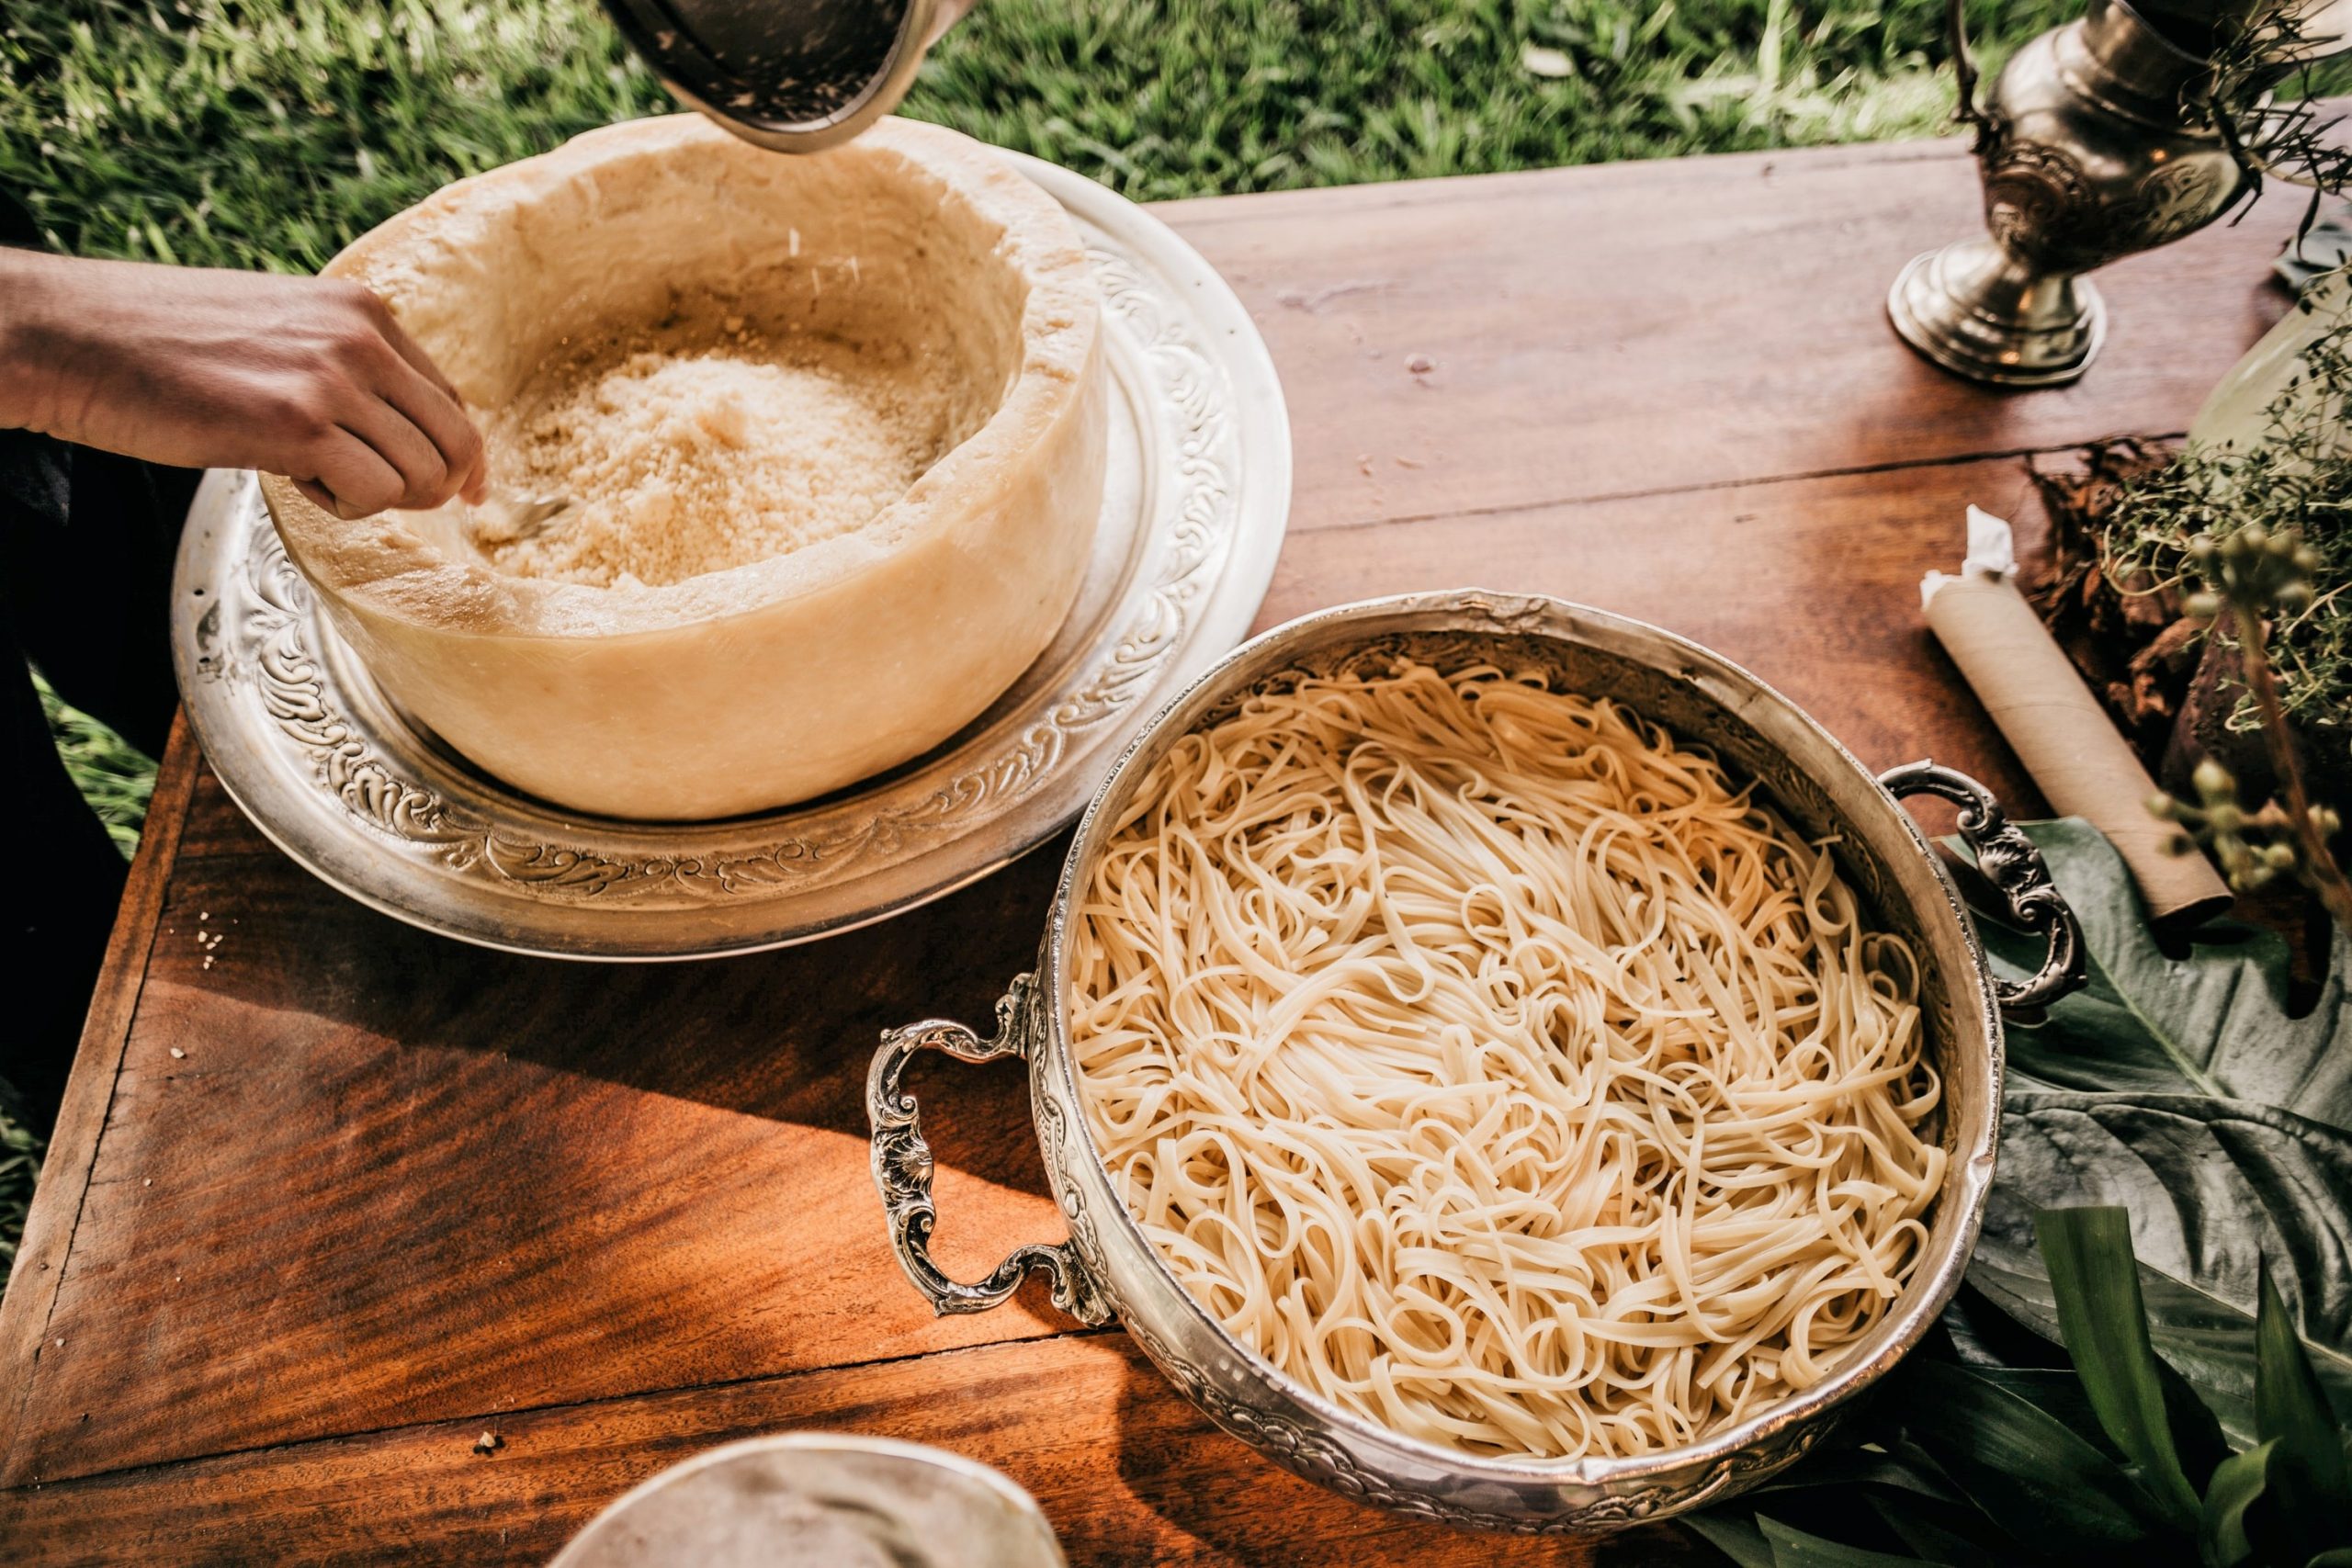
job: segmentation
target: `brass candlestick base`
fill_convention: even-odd
[[[2078,378],[2106,338],[2106,310],[2102,298],[2088,279],[2069,276],[2039,276],[1985,238],[1957,242],[1913,259],[1896,278],[1887,305],[1896,333],[1921,354],[1950,371],[1984,383],[2019,387],[2055,386]]]
[[[2105,306],[2083,275],[2120,257],[2177,239],[2220,216],[2239,191],[2243,175],[2221,134],[2196,106],[2211,62],[2177,47],[2119,0],[2092,0],[2083,18],[2035,39],[2009,59],[1980,114],[1963,95],[1963,114],[1976,124],[1987,236],[1962,241],[1915,259],[1898,277],[1887,303],[1892,322],[1904,340],[1941,367],[1979,381],[2011,387],[2055,386],[2076,378],[2098,354],[2106,334]]]

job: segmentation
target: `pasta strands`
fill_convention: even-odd
[[[1404,660],[1386,674],[1301,679],[1181,739],[1145,777],[1085,886],[1072,953],[1073,1040],[1091,1130],[1121,1193],[1176,1279],[1242,1342],[1300,1384],[1400,1433],[1489,1455],[1627,1456],[1683,1445],[1818,1382],[1881,1317],[1916,1268],[1947,1156],[1931,1134],[1940,1089],[1925,1050],[1917,958],[1899,938],[1871,930],[1824,844],[1804,843],[1700,754],[1619,705],[1560,693],[1491,666],[1449,674]]]

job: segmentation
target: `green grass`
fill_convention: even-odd
[[[1072,165],[1139,199],[1928,133],[1948,105],[1938,0],[1824,6],[1763,0],[986,0],[927,62],[908,111]],[[587,0],[10,0],[0,13],[0,183],[25,195],[58,243],[94,254],[237,265],[314,269],[355,233],[451,178],[543,150],[590,126],[668,107]],[[1995,51],[2066,14],[2070,0],[1980,3],[1979,28]]]
[[[4,1287],[13,1268],[42,1154],[41,1145],[30,1130],[0,1112],[0,1287]]]
[[[929,60],[906,110],[1079,169],[1138,199],[1494,171],[1532,166],[1929,134],[1950,107],[1938,0],[1824,5],[1760,0],[986,0]],[[586,0],[0,0],[0,184],[30,206],[55,245],[85,254],[207,265],[312,271],[361,231],[453,178],[550,148],[581,130],[670,107]],[[119,842],[134,844],[153,765],[99,726],[51,703],[52,723],[72,766]],[[1978,35],[1993,56],[2073,12],[2079,0],[1971,1]],[[3,1279],[38,1150],[0,1113],[0,1275]]]
[[[128,744],[105,725],[62,701],[36,672],[35,681],[56,742],[70,773],[126,859],[134,854],[154,782],[155,762]]]

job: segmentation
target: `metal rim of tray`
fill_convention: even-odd
[[[1054,644],[986,714],[940,748],[892,772],[801,807],[713,823],[650,824],[582,816],[520,794],[471,766],[390,704],[314,611],[310,587],[284,554],[251,473],[213,471],[199,489],[179,549],[173,611],[175,660],[188,722],[222,785],[263,833],[304,867],[353,898],[411,924],[481,945],[531,954],[603,960],[683,959],[786,946],[875,921],[950,893],[1016,859],[1073,821],[1125,745],[1159,706],[1245,636],[1268,589],[1288,516],[1291,457],[1287,417],[1273,366],[1245,307],[1199,254],[1140,208],[1078,174],[1005,153],[1071,213],[1103,289],[1106,361],[1112,386],[1110,475],[1097,547],[1077,604]]]

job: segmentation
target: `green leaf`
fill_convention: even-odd
[[[2267,1493],[2262,1509],[2245,1513],[2244,1534],[2267,1560],[2295,1562],[2343,1544],[2352,1536],[2352,1485],[2347,1484],[2344,1436],[2335,1422],[2312,1366],[2282,1301],[2266,1276],[2257,1322],[2256,1416],[2257,1433],[2274,1454],[2267,1468]]]
[[[2183,1529],[2194,1529],[2199,1504],[2176,1450],[2155,1355],[2151,1348],[2125,1211],[2115,1207],[2044,1210],[2035,1220],[2040,1246],[2054,1292],[2062,1337],[2103,1429],[2138,1470],[2139,1478]]]
[[[2277,1444],[2266,1442],[2252,1450],[2232,1457],[2216,1469],[2203,1502],[2199,1535],[2201,1554],[2208,1568],[2235,1568],[2252,1555],[2253,1549],[2246,1537],[2244,1519],[2246,1509],[2261,1496],[2268,1484],[2268,1467]]]
[[[2052,1339],[2061,1337],[2055,1301],[2032,1233],[2037,1208],[2103,1202],[2129,1209],[2151,1337],[2156,1352],[2181,1373],[2241,1443],[2254,1441],[2255,1309],[2266,1257],[2281,1265],[2273,1277],[2298,1281],[2291,1294],[2319,1380],[2340,1412],[2352,1407],[2352,1136],[2278,1111],[2241,1102],[2175,1097],[2138,1101],[2125,1096],[2014,1092],[2007,1099],[1999,1166],[1970,1281],[2004,1311]]]
[[[2322,996],[2308,1016],[2293,1020],[2286,1010],[2288,954],[2278,938],[2237,925],[2208,928],[2178,961],[2165,956],[2146,921],[2134,884],[2112,846],[2088,823],[2070,818],[2025,825],[2082,926],[2091,969],[2088,986],[2052,1008],[2044,1023],[2007,1030],[2007,1069],[2018,1088],[2211,1097],[2257,1101],[2352,1133],[2352,1052],[2330,1049],[2337,1039],[2352,1036],[2352,931],[2338,928]],[[2041,939],[1979,920],[1996,970],[2013,978],[2030,974],[2042,961]]]
[[[1957,1364],[1917,1359],[1906,1368],[1906,1427],[1970,1499],[2019,1540],[2045,1551],[2104,1552],[2140,1543],[2166,1529],[2165,1511],[2117,1463],[2060,1420]]]
[[[2352,1335],[2352,1134],[2265,1106],[2223,1100],[2013,1090],[2006,1095],[1996,1190],[1986,1213],[1994,1246],[2018,1260],[2038,1256],[2032,1217],[2041,1208],[2108,1204],[2128,1209],[2138,1261],[2229,1300],[2251,1318],[2265,1262],[2299,1314],[2305,1337],[2337,1345]]]
[[[2176,1445],[2186,1474],[2193,1488],[2202,1491],[2220,1464],[2232,1456],[2233,1450],[2218,1416],[2188,1379],[2159,1356],[2158,1368]]]
[[[1938,1326],[1956,1359],[1975,1367],[2050,1370],[2071,1378],[2071,1368],[2064,1359],[2063,1349],[2033,1326],[2020,1323],[1965,1280],[1939,1317]]]
[[[1775,1568],[1772,1549],[1756,1524],[1730,1510],[1713,1509],[1684,1516],[1679,1522],[1732,1559],[1741,1568]]]
[[[1911,1462],[1907,1458],[1870,1447],[1834,1448],[1755,1488],[1748,1495],[1758,1497],[1781,1491],[1879,1486],[1947,1503],[1959,1500],[1950,1488],[1920,1463]]]
[[[1997,1533],[1977,1514],[1950,1510],[1944,1518],[1930,1517],[1932,1505],[1921,1506],[1907,1498],[1897,1501],[1872,1495],[1871,1505],[1883,1522],[1911,1551],[1924,1560],[1955,1568],[2010,1568],[2016,1558],[2015,1547],[1990,1539]],[[1980,1533],[1965,1534],[1948,1525],[1964,1517]]]
[[[2295,1460],[2307,1472],[2317,1493],[2317,1501],[2338,1519],[2352,1525],[2352,1476],[2348,1476],[2343,1438],[2310,1359],[2275,1286],[2266,1275],[2262,1280],[2256,1334],[2256,1424],[2258,1436]]]
[[[1770,1546],[1773,1568],[1914,1568],[1924,1560],[1856,1548],[1800,1531],[1758,1515],[1758,1522]]]
[[[2141,1289],[2149,1308],[2152,1341],[2161,1359],[2179,1371],[2234,1440],[2255,1442],[2256,1325],[2254,1316],[2142,1264],[2140,1271]],[[2055,1303],[2046,1276],[2006,1270],[1980,1254],[1971,1269],[1971,1282],[1992,1302],[2055,1340],[2058,1337]],[[2306,1342],[2315,1370],[2336,1408],[2352,1408],[2352,1359]]]
[[[1997,1305],[2044,1336],[2058,1337],[2056,1306],[2031,1228],[2038,1209],[2108,1203],[2129,1210],[2152,1342],[2241,1443],[2253,1442],[2254,1327],[2258,1278],[2267,1262],[2309,1346],[2319,1379],[2337,1410],[2352,1413],[2352,1051],[2330,1047],[2352,1033],[2352,933],[2338,930],[2318,1006],[2300,1021],[2287,1015],[2285,949],[2274,937],[2239,928],[2210,928],[2177,960],[2157,946],[2122,861],[2091,827],[2072,819],[2025,825],[2083,924],[2091,984],[2052,1006],[2041,1025],[2007,1030],[2008,1078],[1996,1180],[1970,1280]],[[1996,970],[2014,975],[2041,962],[2041,940],[1979,919]],[[2197,1482],[2185,1401],[2169,1400],[2185,1472]]]
[[[2071,1370],[1973,1365],[1971,1370],[1981,1378],[2028,1401],[2061,1421],[2111,1457],[2123,1458],[2102,1426],[2080,1378]],[[2177,1450],[2191,1487],[2199,1489],[2231,1451],[2219,1422],[2186,1379],[2160,1358],[2155,1364]]]
[[[1972,1366],[1974,1375],[2027,1401],[2066,1425],[2075,1433],[2120,1461],[2124,1457],[2120,1450],[2114,1447],[2098,1416],[2081,1378],[2072,1370]]]
[[[1950,1559],[1996,1528],[2016,1538],[2008,1560],[2172,1562],[2211,1525],[2208,1545],[2284,1568],[2337,1542],[2304,1533],[2310,1511],[2284,1506],[2311,1467],[2284,1457],[2231,1462],[2222,1428],[2253,1444],[2257,1422],[2257,1307],[2266,1269],[2279,1286],[2273,1351],[2297,1345],[2319,1407],[2352,1404],[2352,941],[2340,936],[2316,1013],[2301,1021],[2287,1016],[2283,949],[2267,935],[2211,931],[2178,958],[2167,957],[2148,932],[2120,863],[2086,827],[2063,823],[2030,827],[2086,926],[2092,987],[2056,1004],[2037,1029],[2011,1028],[2000,1163],[1966,1299],[1990,1304],[1953,1327],[1955,1354],[2018,1363],[2002,1371],[1914,1358],[1877,1419],[1900,1422],[1902,1436],[1877,1439],[1894,1455],[1917,1443],[1921,1473],[1941,1472],[1979,1512],[1874,1487],[1867,1500],[1911,1551]],[[2123,1208],[2138,1267],[2126,1270],[2113,1215],[2104,1235],[2057,1237],[2054,1248],[2066,1309],[2034,1234],[2038,1210],[2083,1205]],[[2034,1347],[2001,1331],[2001,1314],[2052,1339],[2068,1338],[2086,1379],[2044,1371]],[[2038,942],[1986,925],[1986,943],[2012,970],[2041,962]],[[2107,1344],[2125,1325],[2134,1280],[2145,1333]]]

